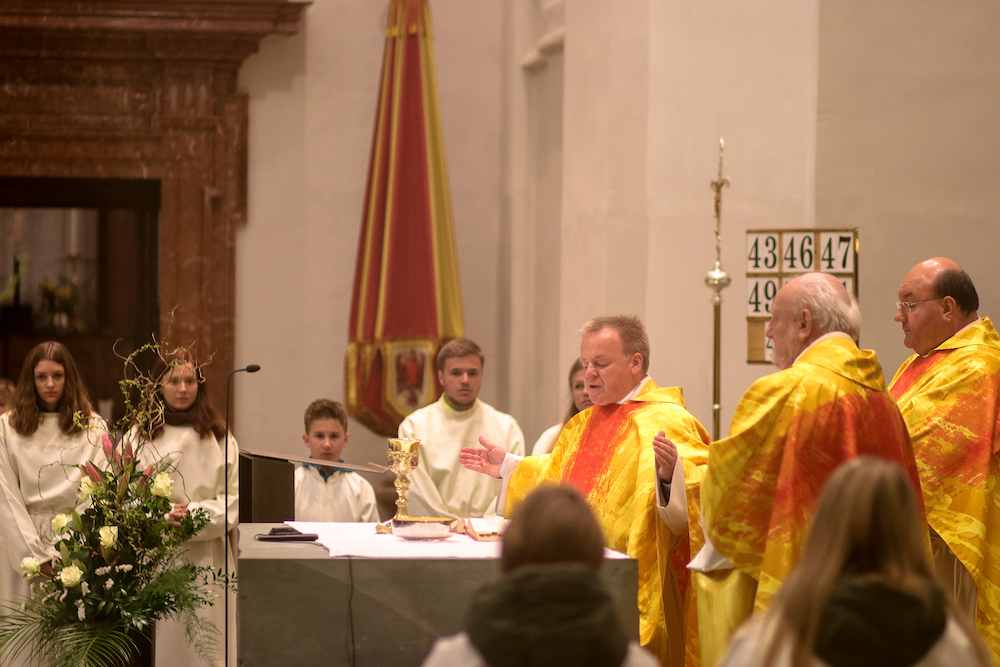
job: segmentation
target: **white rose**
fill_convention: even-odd
[[[70,565],[62,570],[60,574],[60,579],[64,587],[70,588],[77,585],[80,581],[82,579],[83,573],[79,568],[73,565]]]
[[[118,536],[119,528],[116,526],[103,526],[98,530],[101,546],[107,548],[116,547],[118,543]]]
[[[68,514],[59,514],[52,518],[51,526],[55,535],[60,535],[65,531],[72,519]]]
[[[93,480],[88,477],[84,477],[81,482],[79,493],[80,497],[88,497],[93,495],[98,490],[97,485]]]
[[[34,576],[40,573],[40,563],[38,559],[33,557],[24,557],[21,562],[21,567],[28,576]]]
[[[173,487],[173,481],[168,474],[164,472],[160,472],[154,476],[151,488],[151,492],[153,495],[166,498],[172,493]]]

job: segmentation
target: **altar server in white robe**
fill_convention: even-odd
[[[236,571],[228,534],[238,523],[238,446],[231,434],[228,439],[228,481],[225,475],[225,452],[226,432],[223,418],[213,405],[203,376],[191,354],[184,349],[159,361],[153,371],[153,377],[162,378],[161,395],[164,404],[163,423],[152,431],[153,441],[144,446],[141,456],[147,462],[151,456],[170,458],[175,468],[171,473],[174,484],[170,499],[175,506],[168,519],[179,519],[198,508],[209,511],[212,520],[186,544],[186,558],[195,565],[223,569],[227,558],[231,575]],[[215,659],[210,664],[201,660],[186,639],[183,622],[167,620],[156,625],[156,664],[174,667],[217,666],[223,664],[223,635],[219,634]],[[225,631],[225,605],[221,590],[215,588],[216,605],[200,609],[199,616],[212,622],[221,634]],[[235,595],[229,594],[229,666],[236,666]],[[228,527],[225,523],[225,495],[228,482]]]
[[[14,394],[12,409],[0,416],[0,534],[5,561],[0,566],[0,602],[17,604],[29,592],[21,565],[22,558],[33,557],[44,563],[55,556],[51,520],[56,514],[69,513],[77,506],[81,475],[80,465],[93,460],[101,448],[102,437],[106,432],[106,424],[93,411],[73,358],[65,347],[57,342],[45,342],[34,347],[27,356]],[[74,424],[73,416],[77,411],[84,415],[82,426]]]
[[[468,470],[459,462],[461,447],[476,447],[481,435],[514,455],[523,456],[525,452],[524,436],[515,419],[477,399],[482,379],[484,357],[478,344],[466,339],[455,339],[443,345],[437,357],[438,378],[445,392],[438,401],[409,415],[399,426],[399,438],[417,438],[421,441],[418,465],[409,476],[411,485],[408,493],[409,511],[411,516],[478,517],[495,513],[494,506],[500,481]]]
[[[378,515],[375,493],[370,483],[357,473],[334,466],[323,466],[305,462],[295,472],[295,520],[300,521],[333,522],[378,522]],[[310,453],[310,458],[334,462],[341,461],[341,455],[349,440],[347,429],[347,414],[341,403],[326,399],[318,399],[308,406],[304,415],[305,429],[303,440]]]

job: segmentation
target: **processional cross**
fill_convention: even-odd
[[[716,254],[714,268],[705,276],[705,282],[714,292],[712,300],[714,308],[714,343],[713,386],[713,440],[718,440],[720,433],[720,418],[721,406],[720,402],[721,382],[721,291],[731,284],[731,277],[721,268],[721,226],[722,188],[730,186],[729,176],[723,176],[724,139],[720,137],[719,150],[718,177],[709,183],[714,191]]]

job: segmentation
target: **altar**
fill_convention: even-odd
[[[300,531],[319,533],[325,545],[315,542],[262,542],[254,539],[279,524],[241,524],[239,528],[238,600],[239,664],[256,667],[298,667],[352,665],[359,667],[419,667],[437,637],[463,631],[465,611],[476,589],[499,576],[499,542],[477,542],[461,534],[436,542],[407,541],[392,535],[375,535],[374,524],[294,524]],[[638,640],[638,561],[608,550],[601,574],[616,604],[623,626],[632,639]]]

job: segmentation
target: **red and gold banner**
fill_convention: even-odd
[[[395,0],[391,1],[353,292],[345,376],[347,412],[356,420],[382,435],[395,436],[400,422],[409,412],[435,401],[441,391],[436,382],[435,355],[442,341],[463,336],[462,303],[432,46],[428,0]]]

